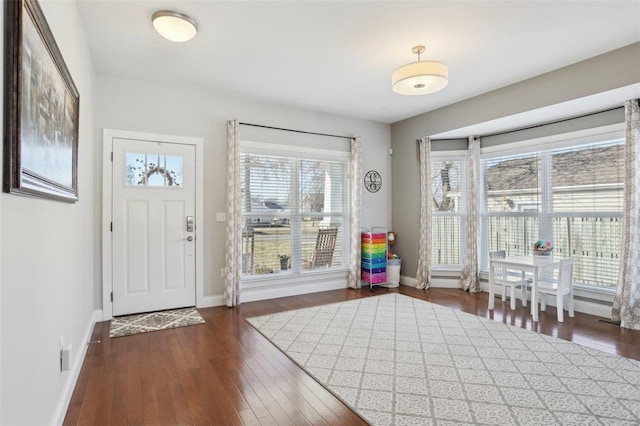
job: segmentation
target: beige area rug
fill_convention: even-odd
[[[577,344],[402,295],[389,294],[247,319],[255,328],[325,387],[372,425],[640,425],[640,362],[600,351]]]
[[[135,334],[174,328],[204,323],[204,320],[195,308],[184,308],[180,309],[117,317],[111,319],[110,338],[125,336]]]

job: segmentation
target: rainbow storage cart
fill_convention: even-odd
[[[373,227],[370,231],[361,232],[361,280],[369,285],[371,291],[373,291],[373,285],[378,285],[385,284],[387,280],[387,232],[386,228]]]

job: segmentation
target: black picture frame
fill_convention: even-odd
[[[7,0],[5,4],[6,45],[5,50],[5,110],[3,191],[26,196],[45,198],[72,203],[78,200],[78,175],[77,171],[79,115],[79,94],[43,13],[37,0]]]

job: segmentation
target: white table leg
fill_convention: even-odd
[[[527,287],[526,281],[521,287],[521,296],[523,307],[527,307]],[[523,270],[521,273],[521,278],[524,282],[526,278],[526,272]]]
[[[538,322],[538,308],[537,303],[538,305],[537,297],[538,275],[538,268],[534,268],[533,275],[533,281],[531,299],[531,311],[532,317],[534,322]]]
[[[495,270],[494,266],[490,262],[489,288],[489,294],[488,309],[493,311],[494,307],[494,287],[495,275],[494,277]]]

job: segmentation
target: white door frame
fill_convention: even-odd
[[[113,316],[113,304],[111,300],[113,286],[112,267],[113,269],[111,224],[112,220],[112,197],[113,185],[112,174],[113,170],[112,155],[112,140],[116,138],[189,145],[193,145],[195,149],[195,248],[196,258],[195,267],[196,307],[204,306],[203,260],[203,226],[204,222],[203,207],[203,153],[204,143],[202,138],[185,137],[108,129],[103,129],[103,193],[102,216],[102,258],[103,320],[110,320]]]

